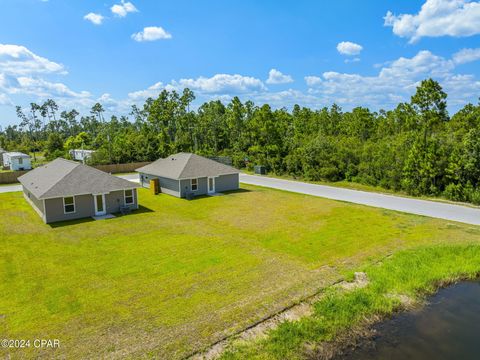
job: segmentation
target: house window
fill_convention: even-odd
[[[125,200],[125,204],[128,205],[134,204],[134,199],[133,190],[131,189],[129,190],[125,190],[124,193]]]
[[[194,178],[196,179],[191,179],[191,190],[194,191],[198,190],[198,179]]]
[[[64,208],[64,212],[65,214],[74,213],[75,211],[75,204],[74,197],[65,197],[63,198]]]
[[[18,158],[18,164],[21,165],[23,164],[23,158],[19,157],[21,158]]]

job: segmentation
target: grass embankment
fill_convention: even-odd
[[[367,287],[346,291],[338,287],[331,287],[326,290],[321,300],[314,304],[313,315],[294,322],[284,322],[265,339],[252,343],[234,345],[222,358],[226,359],[282,359],[323,358],[326,353],[333,354],[352,339],[358,332],[358,327],[367,326],[371,320],[385,318],[406,305],[400,300],[406,297],[418,303],[442,286],[460,279],[469,279],[476,278],[480,272],[480,245],[464,246],[444,246],[424,247],[399,252],[378,265],[369,265],[363,269],[371,280]]]
[[[51,226],[45,225],[19,192],[0,195],[0,334],[11,339],[55,338],[61,340],[61,347],[55,351],[28,349],[10,351],[12,358],[51,357],[70,358],[181,358],[303,299],[341,278],[344,273],[396,251],[422,245],[480,243],[480,228],[282,191],[242,185],[243,190],[223,196],[199,198],[191,202],[166,195],[153,196],[146,190],[139,190],[140,210],[126,216],[104,221],[78,221]]]

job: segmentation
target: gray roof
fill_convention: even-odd
[[[152,163],[136,170],[137,172],[173,179],[186,179],[233,174],[240,173],[237,169],[198,155],[190,153],[178,153],[163,159],[159,159]]]
[[[30,156],[24,153],[18,152],[6,152],[6,156],[7,155],[12,158],[13,157],[19,157],[26,158],[30,158]]]
[[[139,185],[124,179],[109,174],[86,165],[61,158],[57,159],[43,166],[30,171],[18,178],[21,184],[33,194],[38,199],[43,199],[88,194],[97,194],[106,193],[117,190],[131,189],[138,188]]]

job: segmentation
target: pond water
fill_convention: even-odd
[[[371,341],[365,342],[362,347],[338,359],[348,360],[364,360],[368,359],[387,360],[416,360],[433,359],[437,360],[470,359],[480,359],[480,282],[462,282],[441,290],[428,300],[428,305],[418,311],[402,313],[395,317],[376,326],[377,336]]]

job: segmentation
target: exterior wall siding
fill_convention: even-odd
[[[218,177],[215,178],[215,191],[218,192],[222,192],[234,190],[238,190],[239,188],[239,175],[238,173],[236,174],[226,175],[222,175]]]
[[[125,191],[121,190],[119,191],[115,191],[105,195],[106,209],[107,213],[115,213],[120,212],[120,207],[125,206],[124,192]],[[138,209],[138,204],[137,193],[136,189],[133,189],[134,200],[134,204],[132,205],[128,205],[133,209]]]
[[[179,197],[184,198],[188,192],[193,192],[197,196],[208,194],[208,178],[204,177],[198,178],[197,185],[198,183],[198,188],[196,191],[192,191],[191,186],[191,179],[186,179],[178,180],[161,177],[140,173],[139,176],[141,187],[150,188],[150,180],[159,178],[160,192]],[[235,190],[239,189],[239,174],[222,175],[215,178],[215,192],[221,192]]]
[[[64,214],[63,198],[45,199],[45,208],[46,222],[48,223],[60,221],[71,220],[95,216],[94,205],[94,200],[93,195],[89,194],[87,195],[83,195],[75,196],[75,212],[70,214]]]
[[[140,173],[139,176],[141,186],[146,188],[150,188],[150,180],[155,179],[159,179],[160,192],[175,196],[180,197],[179,181],[178,180],[161,177],[156,176],[142,173]]]
[[[31,169],[31,162],[30,158],[22,158],[22,164],[19,163],[19,158],[13,157],[15,158],[10,158],[10,170],[16,171],[21,170],[27,170]]]
[[[187,192],[192,192],[197,196],[203,195],[207,194],[207,179],[208,178],[204,177],[202,178],[198,178],[197,182],[198,188],[196,191],[192,191],[191,188],[191,179],[186,179],[180,180],[181,192],[181,198],[185,197]]]
[[[24,196],[25,198],[44,221],[45,221],[45,214],[44,203],[43,201],[38,199],[32,194],[24,187],[22,187],[23,189]]]
[[[90,194],[75,196],[75,213],[65,214],[64,211],[63,198],[45,199],[45,222],[50,223],[60,221],[72,220],[96,216],[95,215],[95,209],[94,196]],[[106,213],[116,213],[120,211],[120,207],[125,205],[124,190],[114,191],[105,195]],[[134,197],[134,204],[130,206],[134,209],[138,209],[138,195],[136,189],[133,189]]]

